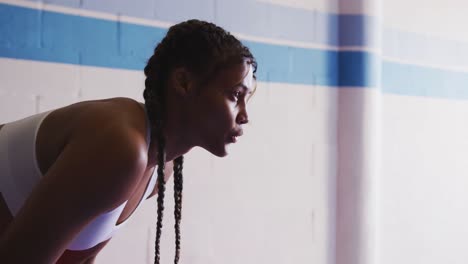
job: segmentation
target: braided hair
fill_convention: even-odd
[[[228,32],[212,23],[198,20],[189,20],[170,27],[166,35],[156,47],[144,70],[146,77],[144,94],[145,104],[151,125],[151,138],[157,140],[157,158],[158,162],[157,177],[158,194],[157,201],[157,224],[155,254],[155,263],[160,264],[160,244],[164,205],[164,196],[165,188],[164,173],[166,158],[165,150],[166,140],[163,132],[166,118],[166,101],[168,76],[175,67],[184,67],[200,79],[201,83],[209,82],[221,69],[246,61],[253,66],[255,76],[257,64],[251,52],[241,42]],[[182,202],[183,178],[182,174],[183,164],[183,155],[174,159],[174,192],[175,206],[174,210],[175,224],[175,255],[174,264],[178,263],[180,256],[180,246],[181,242],[180,229]]]

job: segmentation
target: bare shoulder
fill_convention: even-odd
[[[138,114],[131,109],[123,105],[124,110],[119,109],[111,103],[104,103],[90,104],[86,107],[77,106],[67,117],[73,117],[74,121],[69,122],[72,134],[61,148],[60,153],[35,187],[19,212],[10,225],[0,241],[0,259],[5,260],[16,260],[10,263],[54,263],[64,251],[68,242],[88,223],[97,216],[118,206],[132,194],[143,176],[147,163],[147,151],[144,133],[138,120]],[[46,244],[43,238],[48,238]],[[29,254],[19,254],[25,251]]]
[[[104,105],[99,104],[89,107],[77,121],[74,131],[74,135],[70,138],[69,147],[77,150],[72,152],[77,155],[84,154],[89,161],[100,177],[92,180],[99,186],[101,182],[109,188],[109,183],[118,189],[123,187],[123,197],[127,193],[131,193],[135,184],[139,182],[146,167],[147,163],[147,151],[145,121],[145,117],[140,113],[141,109],[135,108],[135,103],[124,99],[127,102],[114,102],[110,101]],[[77,157],[78,160],[84,157]]]
[[[133,127],[144,122],[145,119],[143,109],[138,101],[128,98],[111,98],[111,99],[88,101],[81,102],[67,107],[67,111],[66,115],[71,116],[76,116],[76,120],[79,125],[97,125],[101,127],[109,125],[113,126],[120,124],[119,128],[126,128]]]
[[[137,166],[129,163],[145,163],[147,150],[146,139],[146,119],[143,108],[137,101],[127,98],[113,98],[102,100],[84,101],[55,110],[45,119],[39,130],[37,138],[37,152],[38,162],[42,172],[47,172],[67,148],[70,153],[70,160],[77,160],[85,158],[102,164],[94,169],[98,171],[115,169],[121,171],[121,166]],[[111,167],[105,167],[106,162],[112,162]],[[79,176],[81,180],[89,180],[84,176]],[[112,170],[107,172],[112,174]]]
[[[106,206],[111,206],[126,200],[136,184],[142,177],[147,164],[146,121],[144,110],[137,101],[127,98],[112,98],[103,100],[84,101],[56,110],[46,119],[38,134],[37,143],[38,162],[44,173],[55,167],[59,166],[64,170],[72,170],[79,173],[69,173],[63,176],[69,181],[84,186],[90,191],[94,190],[99,197],[92,197],[100,201],[116,201]],[[86,167],[74,168],[78,164],[85,164]]]

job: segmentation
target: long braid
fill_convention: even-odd
[[[178,264],[180,256],[180,243],[181,245],[180,225],[182,213],[182,201],[183,179],[182,171],[183,169],[183,155],[174,160],[174,192],[175,206],[174,210],[175,222],[174,229],[175,227],[175,245],[176,247],[174,264]]]
[[[159,147],[159,151],[163,150],[162,154],[158,154],[158,163],[161,165],[158,165],[158,177],[157,182],[158,186],[157,211],[158,215],[157,220],[157,231],[156,235],[155,256],[155,264],[160,264],[160,241],[162,230],[163,210],[164,212],[165,183],[164,181],[165,155],[163,147]]]
[[[158,188],[157,205],[157,225],[155,249],[155,263],[160,264],[160,242],[162,231],[162,226],[164,206],[165,190],[164,172],[166,159],[165,147],[166,141],[163,133],[164,129],[165,102],[164,79],[156,74],[162,68],[157,57],[161,52],[162,47],[160,47],[155,49],[155,53],[151,58],[149,63],[145,68],[145,73],[147,76],[145,83],[146,88],[144,93],[145,105],[147,109],[148,115],[151,125],[151,138],[157,138],[158,163],[157,174],[157,184]]]

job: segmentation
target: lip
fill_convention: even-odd
[[[236,143],[237,141],[237,137],[235,136],[231,136],[229,139],[230,143]]]
[[[236,143],[238,141],[238,137],[242,136],[243,135],[243,131],[241,130],[236,130],[228,136],[228,142],[231,143]]]

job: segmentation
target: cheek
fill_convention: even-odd
[[[213,109],[213,113],[212,114],[213,120],[215,123],[214,125],[218,127],[228,128],[232,127],[235,121],[235,112],[236,108],[234,103],[229,101],[230,100],[220,100],[217,104],[216,109]]]
[[[200,121],[199,125],[204,124],[205,129],[209,130],[213,133],[225,132],[226,130],[230,130],[235,124],[236,103],[230,100],[225,95],[220,93],[221,94],[212,94],[204,98],[206,100],[202,100],[197,103],[199,110]]]
[[[228,101],[229,102],[225,102],[225,108],[224,106],[225,112],[225,117],[228,122],[232,125],[235,121],[236,106],[235,103]]]

